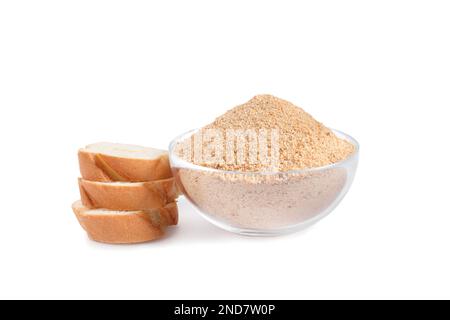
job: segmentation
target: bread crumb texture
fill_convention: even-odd
[[[194,164],[225,170],[226,171],[202,170],[187,167],[174,168],[176,178],[185,195],[203,212],[207,212],[210,218],[223,224],[242,229],[277,229],[299,225],[329,210],[346,188],[350,177],[346,166],[334,166],[319,170],[293,171],[291,170],[321,167],[338,162],[347,158],[355,151],[352,144],[335,136],[333,132],[317,121],[306,112],[289,102],[270,95],[258,95],[246,103],[232,109],[198,132],[202,133],[211,129],[220,130],[224,136],[230,130],[276,130],[278,134],[278,142],[276,148],[279,159],[274,167],[271,162],[271,171],[263,162],[249,163],[248,161],[231,163],[226,161],[212,163],[204,162],[201,157],[192,157],[190,148],[186,153]],[[266,146],[270,154],[275,143],[270,140]],[[200,145],[205,149],[205,142],[202,138]],[[184,142],[191,142],[196,139],[191,137]]]
[[[263,129],[270,130],[276,129],[278,133],[278,147],[279,157],[275,171],[286,171],[319,167],[335,163],[345,159],[354,152],[354,146],[350,143],[337,137],[332,131],[316,120],[302,109],[285,100],[267,94],[265,95],[257,95],[247,102],[230,110],[218,118],[212,123],[201,129],[201,133],[211,129],[222,131],[224,136],[228,130],[259,130]],[[267,164],[260,162],[250,163],[244,159],[242,163],[222,161],[214,163],[209,163],[193,158],[192,163],[199,165],[223,170],[253,172],[267,171]],[[269,155],[273,152],[270,140],[267,147]]]
[[[265,229],[276,229],[299,224],[315,217],[330,207],[345,187],[347,180],[347,173],[344,168],[336,167],[317,172],[293,173],[281,173],[277,175],[261,175],[257,173],[240,174],[219,172],[214,172],[186,169],[179,169],[176,174],[187,197],[203,212],[207,212],[211,218],[236,228]]]

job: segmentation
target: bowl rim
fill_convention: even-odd
[[[354,152],[346,158],[340,161],[328,165],[317,167],[302,169],[297,169],[286,171],[247,171],[249,172],[217,169],[195,164],[185,160],[177,156],[174,151],[176,143],[193,135],[193,134],[202,129],[193,129],[179,135],[171,141],[168,148],[169,158],[171,165],[177,163],[174,167],[178,167],[182,166],[182,168],[196,170],[225,174],[246,175],[278,175],[301,174],[331,169],[336,167],[340,167],[358,158],[360,146],[357,140],[348,134],[336,129],[329,128],[337,137],[345,140],[354,146]]]

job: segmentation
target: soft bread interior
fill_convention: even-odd
[[[73,204],[73,208],[77,209],[81,213],[87,215],[131,215],[136,214],[141,212],[143,211],[118,211],[103,209],[89,209],[82,205],[81,201],[77,201]],[[176,204],[177,203],[174,202],[167,204],[164,208],[168,209],[176,205]],[[159,209],[152,209],[157,211]]]
[[[72,205],[75,209],[79,210],[80,213],[87,215],[130,215],[135,214],[141,212],[139,211],[115,211],[104,209],[89,209],[82,204],[81,201],[77,201]]]
[[[143,185],[147,182],[126,182],[118,181],[106,182],[90,181],[86,181],[92,184],[100,185],[108,185],[120,187],[133,187],[141,185]],[[169,181],[169,182],[175,178],[167,178],[169,179],[165,179],[150,181],[150,183],[155,183]]]
[[[112,156],[125,158],[150,159],[156,159],[168,153],[163,150],[158,149],[126,144],[102,142],[99,143],[91,144],[87,146],[81,150],[88,152],[102,154]]]

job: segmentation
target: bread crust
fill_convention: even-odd
[[[141,182],[165,179],[172,177],[172,174],[167,153],[157,158],[152,159],[128,158],[97,153],[84,149],[80,149],[78,153],[79,163],[81,175],[85,180],[104,182],[120,181],[125,182]]]
[[[163,237],[167,226],[177,224],[178,220],[178,210],[175,202],[168,204],[166,207],[157,209],[127,212],[116,212],[96,214],[95,211],[83,206],[79,200],[71,206],[80,224],[86,231],[90,239],[98,242],[114,244],[126,244],[147,242]]]
[[[109,182],[105,183],[85,180],[80,177],[78,180],[81,198],[83,205],[90,208],[102,208],[112,210],[141,210],[154,209],[163,207],[177,198],[178,193],[174,178],[146,182],[128,183],[124,184],[115,182]]]

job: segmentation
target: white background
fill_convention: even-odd
[[[1,143],[0,298],[423,298],[450,298],[449,122],[450,92],[450,3],[446,1],[195,1],[26,1],[0,1],[0,125]],[[277,238],[248,238],[226,233],[202,220],[185,200],[180,201],[181,224],[164,239],[153,243],[130,246],[107,246],[89,241],[70,210],[71,203],[78,198],[77,180],[78,174],[77,149],[91,142],[110,141],[166,148],[171,139],[184,131],[205,125],[230,108],[260,93],[271,93],[296,103],[328,126],[345,131],[361,142],[361,163],[351,190],[335,212],[306,231]]]

